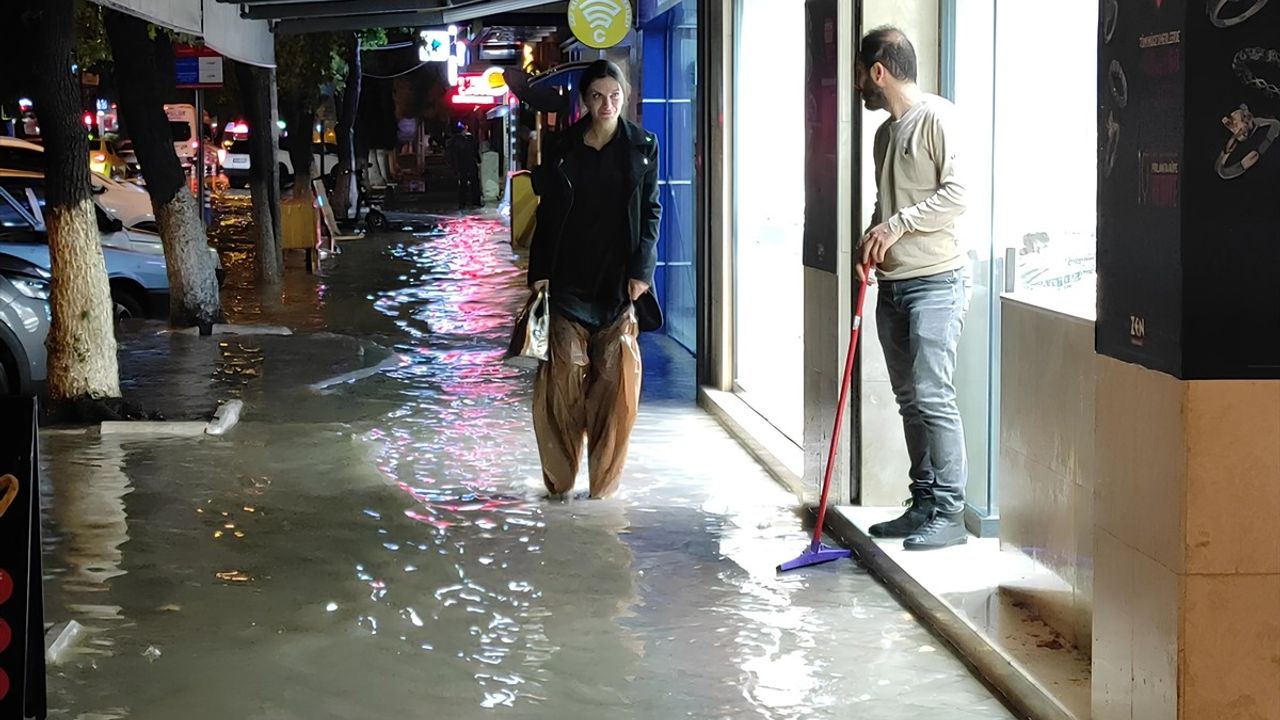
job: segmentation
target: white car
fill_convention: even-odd
[[[239,188],[247,188],[251,166],[250,148],[248,139],[240,139],[232,142],[230,146],[220,153],[222,168],[232,187]],[[336,145],[328,144],[322,147],[319,143],[313,143],[313,157],[310,175],[313,179],[321,176],[323,170],[325,175],[335,175],[338,162]],[[291,155],[285,145],[286,141],[282,138],[276,154],[282,186],[287,185],[294,174]]]
[[[92,173],[94,187],[99,202],[108,214],[122,223],[126,227],[153,233],[158,231],[149,193],[143,188],[133,183],[119,182],[99,173]],[[0,136],[0,170],[44,173],[45,165],[43,146],[13,137]]]
[[[126,228],[98,203],[96,207],[106,267],[118,316],[149,316],[162,317],[167,313],[169,288],[165,256],[160,236],[134,228]],[[44,177],[38,173],[0,170],[0,236],[0,251],[23,258],[50,270],[50,256],[46,237]],[[214,262],[219,286],[225,277],[217,250],[211,245],[208,250]]]

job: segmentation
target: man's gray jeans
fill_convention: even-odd
[[[876,318],[891,383],[902,416],[911,466],[910,475],[913,496],[923,493],[933,498],[939,512],[953,513],[963,511],[967,476],[967,465],[964,434],[953,379],[956,366],[957,350],[968,302],[964,272],[959,270],[928,277],[898,281],[881,281]]]

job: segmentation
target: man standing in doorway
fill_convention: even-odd
[[[924,93],[917,87],[917,58],[910,40],[898,28],[885,27],[873,31],[862,40],[857,59],[856,82],[868,110],[887,110],[891,116],[877,131],[874,144],[877,198],[871,224],[860,245],[858,276],[866,281],[864,267],[871,263],[880,285],[876,319],[890,379],[902,416],[910,462],[910,505],[902,517],[870,527],[872,536],[903,539],[907,550],[930,550],[966,543],[967,535],[963,519],[967,478],[965,440],[953,381],[959,339],[967,307],[966,260],[958,239],[954,221],[965,211],[965,188],[957,175],[954,106],[943,98]]]

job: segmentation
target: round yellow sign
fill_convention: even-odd
[[[632,8],[629,0],[570,0],[568,7],[568,20],[571,31],[578,40],[591,48],[602,49],[613,47],[625,39],[632,25]]]

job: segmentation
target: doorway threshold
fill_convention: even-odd
[[[899,516],[903,508],[841,506],[828,515],[827,532],[853,550],[859,562],[899,597],[905,606],[954,650],[991,689],[1000,694],[1015,713],[1037,720],[1087,720],[1091,713],[1091,659],[1032,611],[1022,599],[1029,592],[1071,592],[1065,582],[1021,552],[1001,549],[999,538],[970,538],[966,545],[929,552],[904,551],[901,540],[874,539],[866,532],[870,525]]]
[[[735,394],[703,386],[699,388],[698,397],[699,405],[716,419],[765,469],[779,483],[802,499],[806,496],[803,482],[804,460],[803,450]]]

